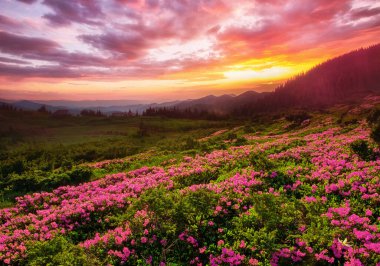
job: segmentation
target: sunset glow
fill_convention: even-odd
[[[243,0],[230,1],[226,0],[126,0],[94,1],[80,0],[76,1],[44,0],[2,0],[0,15],[0,98],[11,99],[68,99],[72,100],[89,99],[132,99],[162,101],[200,97],[209,94],[240,93],[247,90],[270,91],[283,81],[328,59],[361,47],[365,47],[380,42],[380,2],[376,0],[288,0],[284,1],[272,0],[259,1]]]

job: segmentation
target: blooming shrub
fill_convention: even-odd
[[[349,131],[334,127],[324,130],[309,125],[297,131],[271,136],[246,136],[249,145],[231,147],[226,150],[216,150],[206,154],[183,158],[181,162],[173,161],[158,167],[145,167],[125,173],[111,174],[101,179],[76,186],[63,186],[51,192],[37,193],[18,198],[15,207],[0,210],[0,260],[5,264],[44,264],[49,258],[58,263],[65,257],[74,264],[85,258],[101,265],[253,265],[380,265],[380,259],[380,159],[373,156],[363,158],[351,144],[369,140],[369,130],[363,123]]]

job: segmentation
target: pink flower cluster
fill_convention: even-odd
[[[101,224],[107,229],[101,234],[94,232],[95,236],[84,241],[78,245],[89,251],[104,253],[109,258],[122,264],[134,259],[142,259],[148,264],[166,264],[151,255],[142,258],[138,256],[142,250],[149,247],[168,249],[173,243],[160,236],[159,225],[154,220],[154,213],[146,206],[136,211],[134,219],[142,229],[140,233],[134,234],[132,221],[124,221],[117,227],[108,226],[108,216],[122,213],[145,191],[162,186],[169,190],[176,190],[176,182],[196,175],[209,174],[217,177],[219,169],[229,169],[227,178],[205,184],[194,184],[178,190],[181,196],[200,190],[212,192],[218,195],[215,205],[209,205],[210,217],[204,217],[197,225],[175,233],[175,241],[187,246],[192,253],[189,263],[203,266],[206,260],[209,265],[258,265],[260,256],[264,256],[267,250],[256,250],[246,238],[232,244],[227,236],[229,228],[220,226],[222,219],[247,217],[255,208],[250,200],[253,194],[266,195],[275,198],[288,197],[298,199],[305,209],[315,207],[318,219],[322,219],[334,234],[324,248],[315,248],[313,242],[302,239],[308,232],[310,226],[305,219],[294,226],[299,229],[300,236],[279,244],[280,248],[268,254],[272,265],[278,265],[283,260],[289,263],[300,263],[311,260],[333,264],[340,260],[349,265],[364,265],[367,259],[372,259],[380,254],[379,212],[380,196],[380,159],[366,162],[350,152],[349,145],[354,141],[368,138],[368,130],[361,126],[347,133],[341,133],[341,128],[334,128],[304,136],[306,128],[295,133],[263,137],[248,137],[254,144],[222,150],[217,150],[203,156],[186,157],[178,164],[165,163],[162,167],[144,167],[130,172],[109,175],[99,180],[75,186],[63,186],[51,192],[37,193],[18,198],[15,207],[0,210],[0,260],[6,264],[17,264],[27,256],[26,244],[35,241],[45,241],[72,231],[80,232],[85,226]],[[265,171],[249,161],[251,153],[269,152],[268,161],[283,165],[279,171]],[[194,228],[204,228],[217,234],[210,243],[204,243],[201,233],[196,232]],[[104,167],[119,160],[102,162],[94,167]],[[276,181],[280,182],[285,174],[287,180],[276,187]],[[245,167],[239,169],[241,161]]]

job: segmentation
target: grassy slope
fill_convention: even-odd
[[[122,170],[133,169],[144,164],[153,164],[166,158],[174,157],[192,149],[188,144],[190,139],[190,145],[194,144],[196,140],[209,135],[217,130],[236,127],[237,121],[214,121],[169,119],[156,117],[132,117],[128,118],[106,117],[68,117],[56,118],[49,115],[35,112],[20,112],[0,110],[0,171],[0,205],[8,207],[14,197],[30,192],[42,190],[49,190],[59,185],[75,183],[75,179],[63,182],[58,182],[61,174],[69,173],[73,169],[82,168],[88,163],[110,159],[129,157],[138,154],[150,153],[148,157],[141,156],[132,163],[124,165]],[[22,179],[28,179],[32,183],[44,182],[44,185],[38,185],[32,188],[22,184]],[[92,171],[91,179],[104,177],[105,171]],[[19,185],[15,185],[11,179],[17,179]]]
[[[45,256],[43,250],[52,245],[68,246],[67,239],[77,244],[85,239],[91,239],[97,233],[113,234],[113,227],[122,226],[130,220],[134,238],[138,241],[145,235],[134,217],[135,212],[148,206],[157,212],[157,225],[164,227],[157,231],[164,238],[173,239],[173,246],[177,241],[177,234],[187,227],[194,235],[204,229],[213,232],[212,230],[198,221],[204,215],[223,229],[224,233],[216,232],[196,237],[204,240],[211,255],[222,251],[217,239],[223,239],[227,247],[259,259],[264,265],[268,265],[271,253],[281,248],[296,245],[295,234],[311,245],[318,253],[330,246],[335,236],[354,242],[352,236],[339,228],[330,225],[329,221],[321,216],[330,207],[340,207],[344,202],[340,195],[326,194],[324,190],[325,184],[308,180],[309,167],[314,168],[308,155],[299,160],[286,155],[284,159],[268,159],[272,155],[287,151],[296,150],[300,147],[308,148],[308,135],[322,132],[330,128],[338,128],[338,134],[352,134],[354,129],[359,126],[358,119],[362,118],[363,114],[356,115],[348,114],[346,108],[337,108],[332,114],[314,113],[309,125],[292,127],[290,122],[281,118],[270,124],[252,124],[248,127],[244,126],[229,125],[229,129],[221,134],[213,136],[203,142],[196,142],[189,146],[184,142],[180,145],[174,141],[163,139],[163,145],[173,144],[183,148],[145,146],[155,150],[126,157],[122,161],[112,160],[93,170],[97,178],[110,173],[122,172],[146,165],[162,166],[166,170],[181,163],[185,154],[204,155],[208,150],[225,149],[238,144],[238,139],[244,136],[248,139],[246,143],[256,147],[266,147],[261,151],[246,158],[234,159],[229,163],[222,164],[209,173],[191,175],[184,178],[174,178],[174,188],[167,191],[159,187],[142,193],[141,197],[132,200],[132,204],[121,211],[117,210],[107,213],[104,219],[111,222],[96,223],[74,230],[64,238],[58,238],[50,242],[32,243],[31,259],[37,261]],[[273,188],[276,193],[281,193],[279,198],[255,193],[254,188],[249,196],[242,197],[244,204],[255,206],[250,212],[243,215],[243,210],[237,214],[226,205],[226,209],[231,211],[232,215],[219,215],[212,214],[220,195],[214,194],[210,191],[205,194],[203,190],[195,191],[193,200],[191,192],[185,197],[178,191],[194,184],[208,183],[218,185],[232,178],[238,173],[243,175],[253,170],[262,172],[263,189],[268,192]],[[168,260],[179,261],[199,252],[190,245],[180,243],[168,252]],[[305,195],[311,195],[311,184],[318,185],[316,196],[318,200],[323,195],[328,196],[328,205],[306,204],[303,199]],[[138,253],[143,257],[153,254],[158,258],[164,259],[167,251],[155,254],[160,251],[160,246],[144,246],[141,242],[136,248]],[[373,208],[373,203],[363,201],[355,196],[352,200],[352,209],[362,216],[367,207]],[[200,128],[182,132],[165,133],[198,138],[193,132],[202,132],[198,137],[203,137],[211,132],[217,131],[217,128],[205,130]],[[303,169],[300,173],[303,184],[298,190],[284,192],[283,185],[296,183],[299,166]],[[105,254],[103,244],[91,248],[90,255],[94,254],[98,259],[111,260]],[[241,248],[242,239],[259,250],[261,252],[251,251],[247,248]],[[234,202],[242,195],[226,192],[222,194]],[[300,233],[297,226],[303,223],[310,225],[309,231]],[[309,254],[301,265],[311,265],[315,260]],[[267,178],[266,173],[276,172],[280,174],[274,179]],[[343,151],[352,156],[349,145],[343,145]],[[165,120],[168,123],[172,123],[171,128],[178,126],[178,121]],[[146,122],[150,125],[161,122],[156,118]],[[107,249],[119,249],[118,245],[108,244]],[[73,258],[73,250],[65,251],[68,258]],[[309,153],[322,146],[316,142]],[[378,261],[375,256],[371,254],[370,262]],[[354,245],[361,246],[360,241],[356,241]],[[329,145],[328,137],[324,145]],[[205,255],[197,254],[205,260]],[[113,262],[118,265],[117,257]],[[225,203],[219,200],[219,206]],[[375,221],[377,212],[371,222]],[[203,202],[204,206],[196,207]],[[131,265],[138,261],[130,261]],[[291,141],[285,141],[289,136]],[[288,171],[296,172],[290,175]],[[175,253],[181,248],[181,252]]]

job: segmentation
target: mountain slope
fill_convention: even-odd
[[[174,107],[181,109],[192,109],[203,110],[214,113],[219,114],[224,114],[229,113],[240,106],[255,102],[258,100],[263,98],[267,93],[260,93],[253,91],[247,91],[237,96],[233,95],[227,95],[217,96],[211,95],[198,99],[185,101],[178,104]]]
[[[330,60],[315,67],[309,71],[294,78],[289,80],[284,84],[278,87],[274,92],[267,95],[261,100],[254,103],[246,105],[239,110],[240,113],[253,113],[279,110],[293,107],[304,108],[316,108],[327,107],[336,104],[361,100],[366,96],[380,93],[380,44],[364,49],[360,49]]]

